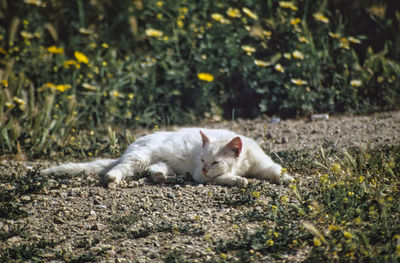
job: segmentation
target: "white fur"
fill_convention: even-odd
[[[130,146],[120,158],[115,160],[97,160],[87,163],[69,163],[43,170],[41,174],[59,173],[77,173],[83,171],[87,173],[91,172],[105,175],[106,181],[118,183],[125,177],[134,174],[137,163],[148,164],[153,181],[162,182],[171,174],[183,174],[190,173],[195,181],[201,183],[212,181],[224,185],[246,185],[248,180],[244,177],[251,176],[262,179],[267,179],[275,183],[287,183],[293,179],[286,174],[281,175],[281,166],[273,162],[270,157],[266,155],[254,140],[244,136],[238,135],[231,131],[223,130],[196,128],[188,128],[173,132],[157,132],[140,138]],[[241,147],[240,151],[229,146],[234,137]],[[200,131],[204,133],[204,137],[200,136]]]

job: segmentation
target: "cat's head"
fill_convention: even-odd
[[[205,178],[211,180],[220,175],[225,174],[230,172],[235,165],[236,162],[242,151],[242,141],[239,136],[232,139],[228,142],[225,140],[219,140],[211,141],[201,130],[200,132],[202,139],[203,149],[200,160],[202,163],[202,173]]]

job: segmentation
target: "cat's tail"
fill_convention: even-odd
[[[101,175],[105,174],[113,167],[119,162],[119,159],[100,159],[89,162],[83,163],[67,163],[45,169],[40,172],[42,175],[57,174],[76,174],[81,172],[88,173],[95,173]]]

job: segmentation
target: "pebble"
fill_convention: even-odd
[[[105,209],[108,207],[106,205],[102,205],[98,204],[100,205],[95,205],[96,208],[101,209]]]
[[[107,249],[106,254],[112,257],[115,257],[116,253],[115,250],[111,249],[109,250],[108,251]]]
[[[27,195],[23,195],[25,196],[20,197],[20,200],[26,202],[27,202],[31,201],[31,197]]]
[[[166,194],[168,198],[174,199],[176,197],[174,193],[170,192],[166,192],[168,193]]]
[[[65,220],[60,217],[58,217],[58,216],[54,218],[53,221],[54,223],[59,224],[65,224]]]
[[[117,185],[116,183],[108,183],[107,186],[107,188],[112,189],[116,189]]]
[[[97,223],[93,225],[92,224],[91,230],[95,230],[102,231],[107,228],[107,226],[101,223]]]

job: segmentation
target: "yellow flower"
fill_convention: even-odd
[[[211,16],[212,19],[223,24],[230,24],[231,22],[222,15],[218,13],[213,13]]]
[[[158,7],[162,7],[164,3],[161,1],[157,1],[156,4]]]
[[[110,46],[106,43],[102,43],[101,46],[106,49]]]
[[[214,80],[214,76],[208,73],[198,73],[198,79],[208,82],[212,82]]]
[[[7,55],[6,49],[5,51],[4,49],[0,47],[0,53],[5,54],[3,55]],[[0,40],[1,40],[1,39],[0,38]]]
[[[285,196],[282,196],[280,200],[281,200],[281,202],[285,204],[289,202],[289,198],[288,197],[284,195]]]
[[[321,246],[322,242],[321,241],[318,237],[314,237],[313,241],[314,245],[315,246],[317,246],[315,247]]]
[[[112,95],[115,97],[119,97],[120,95],[121,94],[117,91],[113,91],[115,92],[112,92]]]
[[[257,66],[262,67],[266,67],[271,65],[271,63],[265,61],[259,60],[254,60],[254,62]]]
[[[280,2],[279,3],[280,7],[290,9],[293,11],[297,11],[298,9],[299,8],[292,3],[293,2],[287,1],[282,1]]]
[[[325,23],[329,23],[329,19],[322,14],[323,13],[318,12],[313,14],[315,20],[316,19],[318,21]]]
[[[30,39],[34,37],[33,34],[24,30],[20,32],[20,34],[23,38],[28,39]]]
[[[220,256],[221,259],[226,259],[227,257],[227,255],[225,253],[221,253]]]
[[[179,18],[177,21],[177,24],[178,28],[183,28],[184,26],[184,21],[183,23],[182,19]]]
[[[354,219],[354,222],[359,225],[360,223],[361,225],[362,220],[360,216],[358,216],[358,217]]]
[[[269,246],[273,246],[274,245],[274,241],[271,239],[270,239],[266,241],[266,245]]]
[[[362,85],[362,81],[357,79],[353,80],[351,80],[350,84],[352,85],[350,86],[356,87],[360,87]]]
[[[223,19],[223,16],[221,14],[217,13],[213,13],[212,15],[211,13],[211,18],[216,21],[219,22]]]
[[[359,44],[362,42],[360,40],[351,36],[348,37],[349,42],[353,43],[354,44]]]
[[[74,60],[68,60],[64,62],[63,65],[65,68],[69,68],[70,66],[74,66],[78,68],[80,68],[80,65]]]
[[[255,20],[259,19],[258,18],[257,14],[254,13],[249,9],[245,7],[241,9],[243,10],[242,11],[249,17]]]
[[[339,230],[339,227],[334,225],[329,225],[329,230],[331,231],[335,231]]]
[[[6,102],[5,104],[7,108],[11,109],[15,107],[15,105],[11,102]]]
[[[88,90],[94,91],[95,89],[96,91],[96,86],[86,83],[84,83],[83,82],[82,87]]]
[[[59,91],[62,92],[62,93],[71,88],[71,85],[67,84],[58,84],[60,85],[56,85],[54,88]]]
[[[328,33],[328,34],[331,38],[338,39],[340,38],[340,34],[331,32]]]
[[[188,8],[186,7],[182,7],[178,9],[178,11],[180,14],[184,14],[188,13]]]
[[[300,79],[291,79],[291,82],[295,84],[300,86],[303,85],[307,85],[308,83],[307,81]]]
[[[47,51],[53,54],[60,54],[64,53],[64,49],[61,47],[51,46],[47,48]]]
[[[19,109],[23,111],[25,108],[25,102],[24,100],[17,97],[13,97],[13,101],[17,104],[18,104],[18,107],[21,108]]]
[[[0,84],[5,87],[7,88],[8,86],[8,81],[6,80],[1,80]]]
[[[42,6],[42,1],[40,0],[25,0],[23,1],[27,4],[38,6],[38,7]]]
[[[84,54],[78,51],[76,51],[75,50],[74,55],[78,63],[82,63],[87,64],[89,63],[89,61],[88,57]]]
[[[309,43],[309,42],[305,37],[301,36],[298,38],[299,42],[305,43]]]
[[[343,37],[339,39],[340,43],[340,47],[344,49],[348,49],[350,48],[348,39],[344,37]]]
[[[290,20],[290,24],[294,26],[301,22],[301,19],[299,18],[294,18]]]
[[[284,73],[285,71],[283,67],[282,68],[281,64],[276,64],[275,66],[275,70],[280,71],[278,72]]]
[[[301,52],[297,50],[296,50],[292,53],[293,57],[293,58],[303,60],[304,58],[304,54]]]
[[[243,45],[241,48],[249,55],[250,55],[256,51],[257,50],[253,47],[247,45]]]
[[[134,94],[133,93],[129,93],[128,95],[129,99],[133,99],[134,98]]]
[[[227,15],[232,18],[240,18],[241,16],[239,9],[233,8],[231,7],[230,6],[226,12]]]
[[[273,32],[264,30],[263,29],[262,34],[269,39],[272,35],[272,33]]]
[[[148,29],[146,29],[145,34],[150,37],[161,37],[163,36],[163,32],[162,31],[150,28]]]
[[[255,192],[252,192],[252,196],[255,198],[259,198],[260,194],[261,193],[257,191],[253,191]]]
[[[351,239],[353,237],[352,233],[348,232],[349,231],[344,231],[343,234],[346,239]]]

